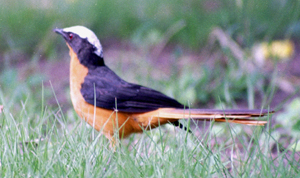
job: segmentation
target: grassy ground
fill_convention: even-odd
[[[180,0],[164,1],[93,1],[40,1],[29,0],[21,1],[0,1],[0,105],[5,106],[0,116],[0,177],[125,177],[296,177],[299,173],[299,155],[300,147],[298,143],[300,128],[299,114],[300,109],[299,90],[300,82],[299,61],[299,1],[231,1],[184,1]],[[107,65],[128,81],[149,86],[194,107],[217,108],[270,108],[278,110],[276,115],[271,117],[268,125],[263,128],[225,124],[203,123],[191,123],[195,137],[169,126],[132,136],[122,142],[114,153],[105,138],[80,120],[73,110],[70,104],[68,84],[68,52],[63,40],[52,32],[52,28],[76,25],[84,25],[95,31],[104,46],[104,54]],[[271,56],[262,64],[256,63],[253,50],[257,43],[264,41],[271,42],[276,39],[293,39],[295,55],[282,59],[277,56]]]
[[[5,109],[1,117],[1,136],[0,171],[1,177],[25,177],[29,176],[54,177],[128,177],[214,177],[277,177],[284,176],[293,177],[299,174],[298,170],[299,164],[299,153],[286,149],[282,150],[279,143],[273,136],[269,125],[264,128],[260,127],[249,127],[223,124],[223,126],[217,125],[200,126],[193,129],[197,134],[201,134],[201,137],[194,138],[183,131],[169,127],[150,131],[140,135],[135,135],[124,141],[117,147],[115,152],[110,148],[107,139],[95,131],[80,120],[72,110],[65,114],[59,109],[48,108],[41,103],[32,104],[32,96],[27,96],[26,100],[20,103],[20,110],[7,108],[8,104],[4,103]]]

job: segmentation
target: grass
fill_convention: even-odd
[[[183,131],[171,127],[161,128],[146,132],[141,135],[135,135],[124,141],[117,147],[115,152],[109,147],[109,143],[104,136],[98,133],[93,137],[94,130],[81,121],[72,110],[65,116],[58,107],[51,109],[44,106],[41,110],[29,104],[31,97],[27,97],[27,102],[23,101],[22,110],[15,110],[13,106],[5,109],[1,116],[1,134],[0,173],[1,177],[22,177],[26,176],[55,177],[168,177],[262,177],[278,177],[283,176],[294,177],[299,174],[299,163],[297,159],[299,156],[296,152],[287,150],[279,150],[279,144],[273,137],[269,127],[264,128],[258,127],[242,127],[234,125],[226,125],[217,131],[213,123],[208,128],[203,125],[206,129],[198,128],[194,129],[202,137],[195,138]],[[10,103],[6,100],[1,92],[1,99],[3,103]],[[248,132],[240,132],[241,128]]]
[[[70,92],[61,85],[57,88],[49,86],[48,77],[43,68],[35,70],[43,62],[50,63],[67,58],[67,49],[61,39],[52,32],[52,28],[70,26],[80,24],[91,28],[99,37],[105,49],[110,42],[121,41],[114,45],[126,46],[118,51],[105,53],[106,63],[124,79],[152,87],[188,105],[215,108],[237,108],[241,102],[248,104],[249,108],[267,107],[277,91],[276,84],[277,74],[276,63],[272,63],[274,71],[265,71],[258,67],[251,70],[245,70],[245,66],[252,62],[251,49],[256,42],[265,41],[281,38],[291,38],[297,42],[299,35],[299,1],[275,1],[271,0],[237,1],[232,0],[218,1],[184,1],[180,0],[128,1],[45,1],[38,3],[32,0],[19,1],[15,0],[7,1],[0,1],[0,99],[0,105],[4,105],[4,111],[0,116],[0,177],[173,177],[299,177],[299,159],[298,136],[299,131],[297,113],[299,106],[298,99],[290,105],[280,104],[280,108],[285,108],[285,112],[275,119],[271,118],[270,125],[264,128],[222,124],[206,123],[193,128],[196,138],[172,127],[165,127],[132,136],[122,141],[114,153],[105,138],[81,121],[73,110],[65,105],[71,101],[64,102],[54,92],[62,92],[65,96]],[[221,46],[218,41],[211,44],[210,33],[217,25],[235,42],[239,45],[244,55],[242,60],[237,58],[229,46]]]
[[[62,112],[59,103],[51,108],[45,104],[45,95],[47,91],[47,87],[37,85],[35,88],[41,88],[39,94],[32,90],[22,90],[29,86],[18,84],[11,71],[7,71],[7,75],[2,75],[1,81],[6,76],[10,82],[4,82],[10,88],[1,88],[0,93],[1,102],[5,106],[4,111],[0,116],[1,123],[0,150],[0,177],[20,177],[29,176],[52,177],[168,177],[262,177],[278,177],[283,176],[294,177],[298,175],[299,164],[298,160],[299,154],[293,149],[288,148],[284,149],[273,135],[273,129],[269,125],[265,128],[222,124],[206,123],[192,129],[198,137],[194,137],[181,130],[175,129],[170,126],[148,131],[140,135],[134,135],[125,140],[117,147],[115,152],[109,147],[109,143],[104,136],[98,133],[81,121],[72,109],[66,112]],[[48,95],[56,97],[54,93]],[[20,90],[25,92],[18,94]]]

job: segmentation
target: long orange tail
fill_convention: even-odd
[[[261,117],[274,113],[274,111],[264,110],[226,110],[204,109],[172,109],[167,108],[163,109],[159,109],[158,113],[158,117],[162,118],[175,119],[186,119],[191,118],[197,120],[213,120],[216,122],[223,122],[236,123],[248,125],[264,125],[268,122],[267,121],[262,119]],[[254,118],[259,118],[257,119],[252,119]]]

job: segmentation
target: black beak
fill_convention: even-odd
[[[55,28],[57,29],[53,29],[53,31],[59,34],[62,34],[63,33],[63,29],[61,29]]]
[[[61,35],[62,35],[65,40],[68,39],[67,36],[66,32],[63,31],[63,29],[59,29],[57,28],[53,30],[55,32]]]

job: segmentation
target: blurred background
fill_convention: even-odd
[[[105,63],[126,81],[133,82],[157,89],[191,107],[216,108],[257,108],[274,109],[279,110],[271,121],[274,137],[285,145],[298,139],[300,130],[300,100],[299,95],[300,73],[299,39],[300,35],[300,1],[286,0],[154,0],[118,0],[114,1],[98,0],[81,1],[77,0],[0,0],[0,105],[3,105],[5,110],[16,116],[25,114],[33,122],[47,107],[49,112],[56,113],[61,109],[71,123],[74,115],[69,96],[69,61],[68,50],[63,39],[54,33],[52,29],[80,25],[88,27],[98,36],[104,49]]]

